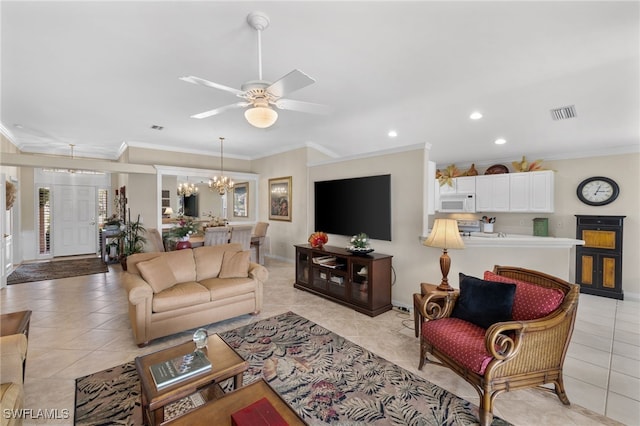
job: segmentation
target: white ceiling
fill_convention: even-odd
[[[155,1],[105,1],[33,2],[1,1],[1,123],[12,141],[24,152],[69,155],[73,143],[76,156],[116,159],[126,145],[218,155],[218,136],[226,136],[225,155],[252,159],[309,143],[341,157],[427,143],[432,144],[431,158],[439,163],[468,162],[561,156],[570,153],[637,150],[640,139],[640,43],[639,2],[473,1],[469,2],[323,1],[282,2],[208,1],[187,2]],[[249,11],[264,11],[272,22],[262,35],[264,79],[274,81],[297,67],[318,81],[288,96],[293,99],[329,105],[334,112],[326,116],[279,110],[280,118],[270,129],[252,128],[244,119],[242,109],[201,120],[191,119],[190,115],[239,101],[233,94],[180,81],[178,76],[193,75],[239,89],[245,81],[258,79],[257,34],[245,21]],[[553,122],[549,109],[574,104],[578,118]],[[482,120],[472,121],[467,116],[476,109],[485,114]],[[493,145],[497,137],[508,139],[504,146]],[[391,128],[399,133],[393,140],[386,135]],[[165,126],[163,131],[151,130],[152,125]]]

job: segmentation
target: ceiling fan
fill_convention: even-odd
[[[193,76],[180,77],[180,80],[195,84],[214,88],[232,93],[245,100],[190,116],[193,118],[202,119],[234,109],[251,107],[245,111],[245,117],[250,124],[259,128],[267,128],[274,124],[278,117],[277,113],[271,106],[284,110],[292,110],[310,113],[325,114],[329,112],[328,107],[324,105],[282,98],[286,95],[314,83],[315,80],[300,70],[295,69],[275,82],[265,81],[262,76],[262,63],[261,32],[269,26],[270,20],[263,12],[252,12],[247,17],[248,24],[258,32],[258,80],[249,81],[243,84],[240,90]]]

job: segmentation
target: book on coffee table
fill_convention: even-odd
[[[204,372],[210,371],[212,367],[211,363],[205,354],[200,351],[196,351],[156,364],[150,366],[151,375],[156,385],[157,389],[161,389]]]

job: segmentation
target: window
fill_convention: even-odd
[[[109,205],[108,207],[109,189],[98,189],[98,222],[100,229],[108,216],[108,211]]]
[[[39,235],[39,254],[43,254],[46,255],[51,253],[50,237],[51,225],[51,211],[50,194],[51,196],[50,188],[46,187],[38,188],[39,209],[38,213],[39,223],[38,229]]]

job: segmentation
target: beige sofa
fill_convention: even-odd
[[[11,416],[4,410],[19,410],[23,408],[24,393],[23,384],[24,369],[23,369],[27,351],[27,337],[23,334],[14,334],[0,337],[0,411],[1,425],[6,426],[21,425],[23,420],[19,417]]]
[[[250,262],[249,251],[242,251],[240,244],[226,244],[215,246],[207,246],[170,252],[140,253],[127,257],[127,270],[123,275],[123,284],[128,294],[129,316],[136,344],[142,347],[154,339],[205,325],[244,314],[256,314],[262,309],[263,282],[268,278],[268,271],[261,265]]]

